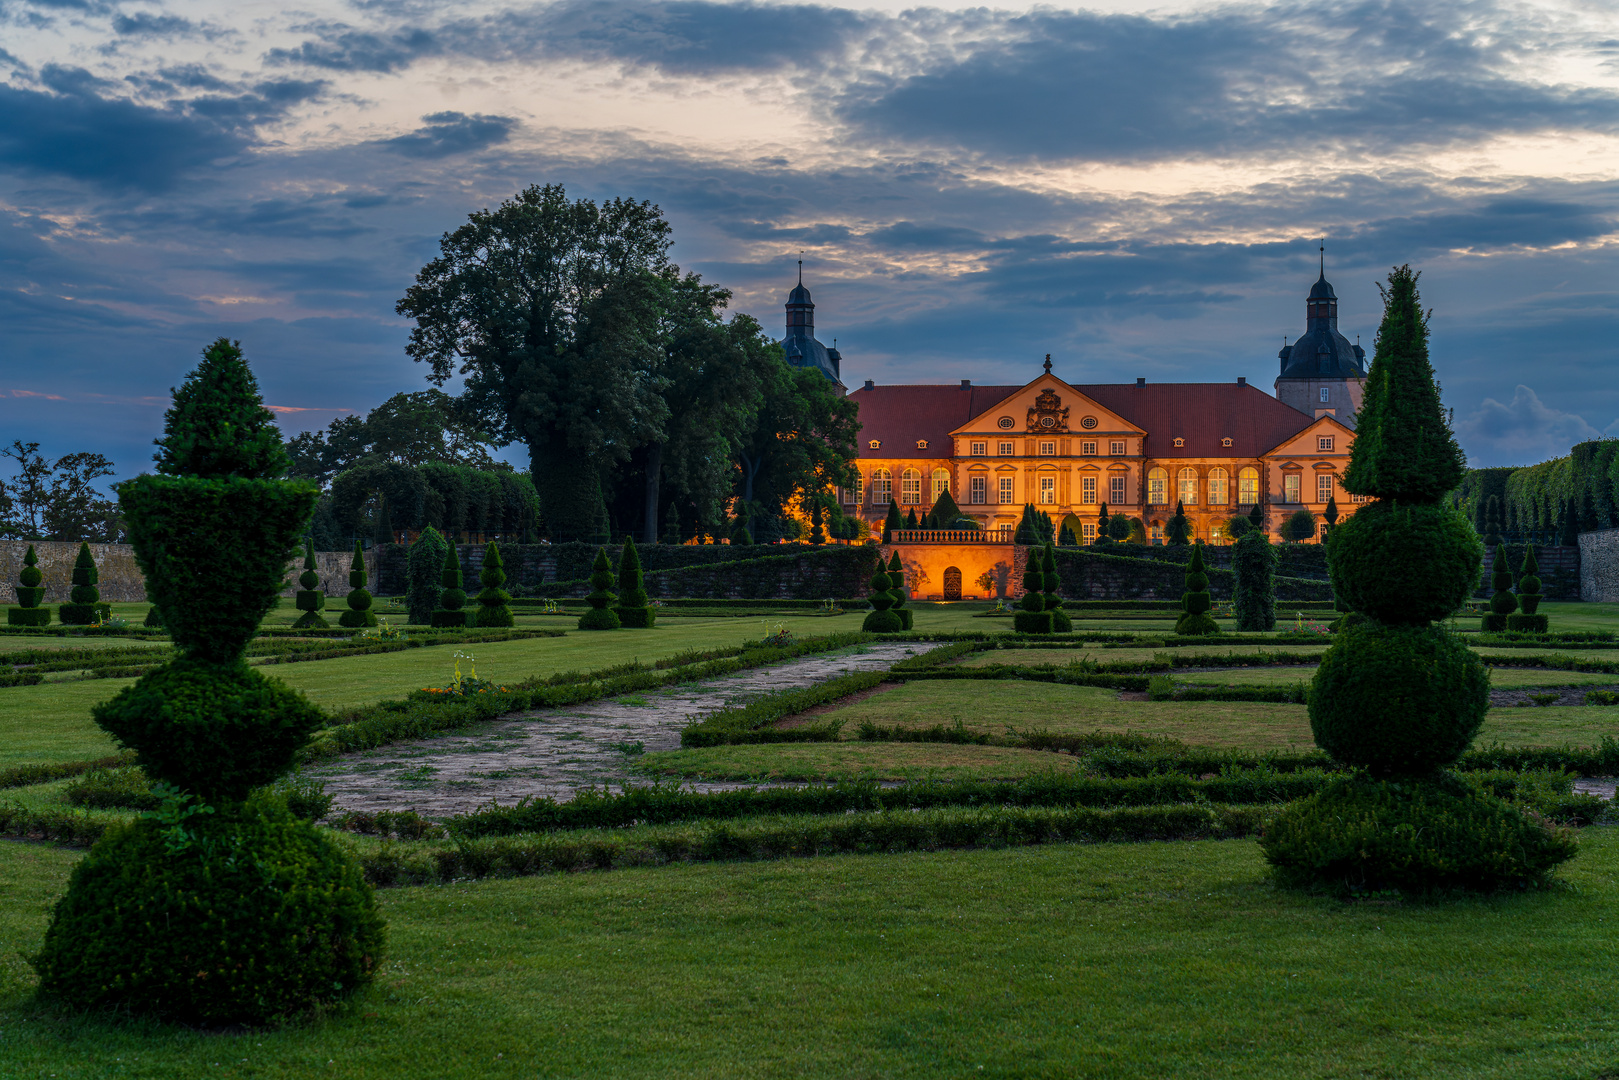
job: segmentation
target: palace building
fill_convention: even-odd
[[[1179,500],[1199,539],[1223,544],[1225,522],[1258,504],[1272,532],[1301,507],[1320,517],[1334,495],[1341,515],[1351,514],[1358,500],[1337,486],[1354,440],[1353,425],[1365,378],[1364,352],[1337,332],[1337,300],[1323,272],[1307,298],[1307,333],[1282,352],[1275,397],[1239,377],[1234,383],[1174,383],[1070,384],[1053,372],[1049,356],[1042,371],[1026,385],[878,385],[869,380],[848,396],[859,404],[859,484],[838,493],[844,510],[880,528],[891,499],[921,517],[945,490],[985,530],[1013,529],[1028,503],[1060,520],[1072,514],[1080,521],[1084,541],[1094,540],[1100,505],[1141,521],[1151,542],[1159,542]],[[813,302],[800,281],[787,306],[789,363],[819,368],[841,386],[840,357],[813,338]]]

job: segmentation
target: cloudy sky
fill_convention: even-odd
[[[0,438],[37,440],[48,455],[98,449],[127,476],[144,469],[168,394],[210,338],[239,336],[288,432],[426,385],[393,307],[446,230],[531,183],[562,182],[572,195],[651,199],[673,222],[677,262],[735,290],[734,306],[775,329],[800,256],[823,340],[839,339],[846,382],[1026,381],[1046,352],[1069,381],[1254,381],[1269,388],[1284,337],[1298,334],[1322,236],[1346,334],[1370,348],[1380,309],[1376,283],[1394,263],[1420,267],[1439,377],[1474,465],[1532,463],[1619,427],[1619,8],[1610,2],[1207,4],[1011,8],[564,0],[548,3],[362,0],[304,5],[243,0],[0,0]]]

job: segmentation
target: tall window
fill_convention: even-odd
[[[1114,456],[1124,456],[1126,453],[1126,442],[1122,440],[1112,440],[1110,443],[1109,455]]]
[[[1112,507],[1118,507],[1123,505],[1127,502],[1126,489],[1126,476],[1122,474],[1115,474],[1109,477],[1109,502]]]
[[[1047,457],[1055,456],[1055,441],[1041,441],[1039,444],[1039,455]]]
[[[1177,474],[1177,498],[1182,503],[1189,506],[1198,504],[1198,482],[1197,471],[1193,468],[1187,467],[1179,470]]]
[[[841,502],[846,505],[858,505],[862,499],[862,479],[857,473],[853,486],[841,488]]]
[[[1320,400],[1323,404],[1329,402],[1329,388],[1325,387],[1320,387]]]
[[[1097,501],[1097,477],[1093,474],[1087,474],[1081,478],[1081,502],[1086,505],[1095,505]]]
[[[1210,470],[1208,480],[1208,501],[1210,505],[1221,506],[1228,504],[1229,486],[1228,472],[1224,468],[1216,467]]]
[[[1256,467],[1243,467],[1238,474],[1238,492],[1237,503],[1244,505],[1251,505],[1259,503],[1259,473]]]
[[[885,468],[879,468],[872,473],[870,490],[873,506],[887,505],[892,499],[892,479],[891,472]]]
[[[950,475],[948,470],[941,468],[933,470],[931,475],[932,501],[937,502],[940,496],[949,490],[950,486],[949,480]]]
[[[1002,441],[998,443],[998,456],[1014,456],[1015,452],[1014,443],[1010,441]]]
[[[1155,545],[1162,545],[1164,537],[1162,524],[1158,522],[1153,522],[1150,527],[1150,532],[1149,534],[1151,543]]]
[[[987,499],[987,486],[986,477],[981,475],[971,476],[969,482],[969,503],[974,504],[985,504]]]
[[[1168,476],[1167,471],[1157,466],[1148,472],[1148,504],[1162,505],[1167,503],[1168,491]]]
[[[1050,505],[1055,503],[1055,476],[1046,475],[1039,478],[1039,500],[1042,505]]]
[[[1334,496],[1335,475],[1331,473],[1322,473],[1317,475],[1317,502],[1324,503]]]
[[[1283,503],[1294,504],[1301,502],[1301,475],[1296,472],[1285,473],[1283,479]]]
[[[1096,456],[1098,444],[1094,441],[1081,441],[1081,454],[1085,456]]]
[[[1095,542],[1096,537],[1097,523],[1090,521],[1084,521],[1081,526],[1083,539],[1087,544]]]
[[[970,452],[972,456],[987,456],[987,442],[981,441],[976,441],[970,443]]]
[[[901,503],[908,505],[919,505],[921,500],[921,475],[919,471],[914,469],[905,469],[901,475]]]
[[[1010,504],[1014,502],[1014,478],[1009,475],[999,476],[998,491],[998,501],[1002,504]]]

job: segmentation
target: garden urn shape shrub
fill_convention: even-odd
[[[345,627],[358,629],[377,625],[377,617],[372,610],[373,597],[366,588],[368,580],[361,543],[357,538],[348,578],[351,590],[346,597],[347,609],[339,617],[339,624]]]
[[[477,627],[511,627],[515,624],[513,614],[508,604],[511,598],[501,587],[507,581],[498,545],[492,541],[487,545],[482,565],[479,572],[479,581],[482,588],[476,597],[479,607],[474,620]]]
[[[1199,636],[1218,632],[1218,625],[1209,613],[1212,607],[1212,599],[1202,551],[1202,543],[1193,546],[1192,556],[1185,575],[1185,590],[1182,601],[1183,613],[1178,620],[1175,629],[1176,635]]]
[[[76,1008],[114,1008],[192,1024],[255,1024],[307,1012],[368,982],[378,964],[384,929],[369,887],[350,858],[264,788],[286,773],[325,716],[300,694],[244,664],[244,649],[286,582],[286,569],[320,496],[314,484],[281,479],[289,464],[273,416],[264,407],[238,346],[220,338],[174,396],[157,457],[158,472],[119,484],[119,501],[148,591],[163,612],[178,656],[93,709],[94,718],[137,762],[165,799],[159,814],[112,827],[76,867],[34,962],[42,994]]]
[[[1014,614],[1014,630],[1020,633],[1051,634],[1053,621],[1051,613],[1047,611],[1044,593],[1045,577],[1043,562],[1043,549],[1030,547],[1022,582],[1024,591],[1019,603],[1019,609]]]
[[[1518,597],[1512,592],[1513,576],[1504,543],[1496,543],[1491,576],[1492,592],[1489,612],[1483,616],[1481,628],[1484,632],[1498,632],[1508,629],[1508,619],[1518,608]]]
[[[879,555],[877,569],[871,580],[872,591],[869,601],[873,610],[865,616],[862,626],[862,631],[874,633],[893,633],[903,629],[903,623],[899,615],[892,610],[895,600],[892,590],[892,581]]]
[[[438,605],[433,612],[431,625],[436,628],[466,628],[468,614],[464,609],[468,597],[462,587],[463,575],[459,562],[457,547],[453,544],[449,544],[442,569]]]
[[[59,606],[59,619],[65,625],[90,625],[96,621],[100,596],[97,586],[99,574],[88,544],[82,542],[72,573],[70,597],[70,603]]]
[[[619,590],[618,602],[615,608],[621,626],[629,628],[651,628],[654,624],[655,614],[643,585],[643,573],[637,550],[632,538],[627,537],[621,554],[617,582]]]
[[[1542,599],[1540,579],[1538,575],[1538,563],[1533,545],[1526,545],[1521,577],[1518,583],[1517,600],[1522,613],[1508,616],[1508,629],[1515,632],[1544,633],[1549,629],[1548,616],[1538,613],[1538,606]]]
[[[15,591],[19,606],[8,608],[8,625],[24,627],[41,627],[49,624],[51,617],[50,610],[42,605],[45,592],[42,573],[37,566],[38,558],[34,547],[31,543],[26,551]]]
[[[1360,618],[1337,633],[1313,680],[1307,707],[1316,744],[1350,772],[1317,794],[1291,803],[1270,822],[1260,845],[1281,881],[1339,892],[1519,886],[1537,882],[1574,851],[1571,838],[1447,771],[1468,748],[1489,707],[1489,674],[1477,656],[1436,619],[1445,618],[1470,594],[1478,580],[1483,548],[1471,523],[1444,500],[1461,479],[1465,461],[1450,432],[1427,356],[1427,321],[1416,296],[1416,275],[1404,266],[1390,274],[1382,323],[1343,487],[1373,499],[1328,535],[1327,552],[1334,591]]]
[[[615,586],[614,576],[605,548],[600,548],[597,553],[589,580],[592,590],[585,598],[590,607],[579,619],[578,628],[582,630],[612,630],[620,628],[621,624],[618,615],[610,607],[616,600],[613,590]]]
[[[296,629],[314,628],[327,628],[331,624],[319,614],[325,607],[325,595],[316,588],[320,583],[311,537],[305,537],[304,568],[298,580],[301,588],[295,595],[295,605],[303,614],[292,624]]]

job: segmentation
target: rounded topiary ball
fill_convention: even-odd
[[[296,753],[325,722],[322,712],[299,693],[238,661],[232,664],[214,664],[182,659],[156,669],[91,711],[97,723],[124,746],[138,751],[140,765],[155,781],[172,784],[212,802],[243,799],[253,788],[272,783],[293,764]]]
[[[1471,743],[1489,708],[1489,673],[1481,661],[1454,635],[1439,626],[1397,626],[1368,621],[1342,629],[1322,660],[1310,690],[1308,710],[1316,744],[1338,761],[1383,775],[1428,773],[1456,761]]]
[[[1479,584],[1484,546],[1462,513],[1440,504],[1404,504],[1380,500],[1364,506],[1328,534],[1327,551],[1333,591],[1349,609],[1381,622],[1418,625],[1444,618],[1459,609]]]
[[[896,633],[903,630],[903,619],[896,611],[886,608],[878,608],[867,614],[862,625],[862,631],[872,633]]]
[[[377,967],[386,932],[371,890],[357,864],[315,829],[269,797],[187,817],[177,829],[150,818],[112,827],[73,871],[66,895],[58,902],[40,954],[33,960],[43,992],[77,1008],[118,1008],[194,1025],[259,1024],[333,1000],[370,981]]]

